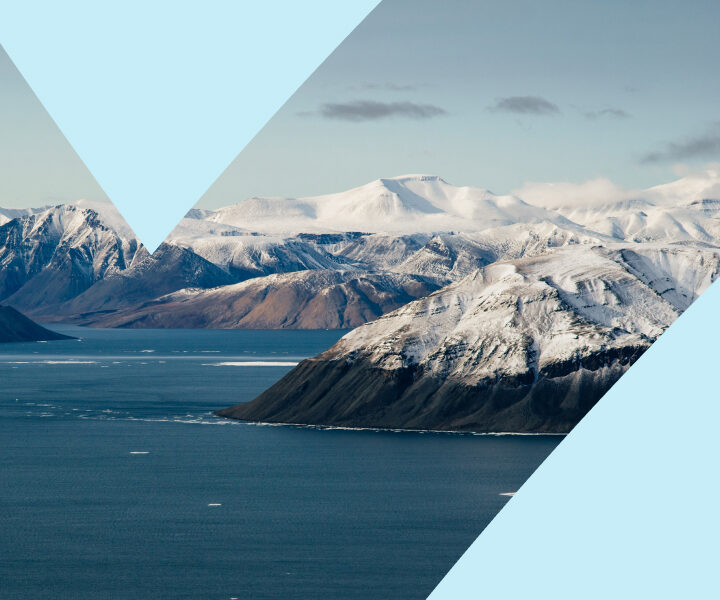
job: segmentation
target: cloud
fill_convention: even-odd
[[[552,209],[579,207],[598,207],[637,197],[638,191],[622,188],[606,178],[597,178],[582,183],[560,182],[526,182],[523,187],[513,190],[513,194],[534,205]]]
[[[643,203],[673,207],[688,205],[692,201],[705,198],[720,198],[720,164],[710,164],[699,170],[686,169],[681,180],[644,189],[625,188],[614,183],[606,178],[597,178],[580,183],[564,182],[527,182],[520,188],[513,190],[512,194],[533,205],[555,210],[562,210],[607,207],[617,203],[633,202],[638,206]]]
[[[400,84],[392,82],[379,83],[368,82],[357,85],[350,86],[346,89],[353,90],[383,90],[396,92],[415,91],[422,86],[413,84]]]
[[[596,120],[604,118],[620,119],[627,119],[631,117],[629,113],[624,110],[615,108],[608,108],[597,111],[593,111],[585,112],[584,115],[587,119],[592,120]]]
[[[322,118],[354,122],[371,121],[390,118],[406,118],[418,120],[428,119],[448,114],[443,108],[430,104],[420,104],[408,101],[396,102],[383,102],[367,100],[358,100],[341,103],[326,103],[321,106],[318,113]],[[297,113],[301,116],[307,116],[307,113]]]
[[[667,143],[660,149],[649,152],[642,157],[640,163],[645,164],[652,164],[666,162],[679,162],[684,160],[701,159],[712,159],[720,156],[720,123],[715,123],[709,131],[695,136],[687,137],[681,140]]]
[[[511,96],[497,99],[493,106],[488,107],[488,110],[496,112],[505,112],[519,114],[542,115],[552,115],[561,113],[559,107],[555,104],[541,97],[533,96]]]

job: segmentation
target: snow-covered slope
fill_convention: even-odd
[[[232,284],[236,281],[224,270],[186,249],[167,244],[162,244],[151,257],[146,251],[134,261],[127,269],[113,271],[61,304],[49,307],[38,307],[34,312],[46,321],[67,320],[82,323],[89,323],[110,313],[140,305],[159,297],[184,288],[210,288]]]
[[[493,431],[568,431],[604,393],[720,272],[720,252],[715,250],[635,244],[608,248],[588,245],[560,248],[536,257],[494,263],[442,289],[352,331],[326,352],[302,363],[275,386],[250,403],[219,411],[224,416],[251,420],[375,427]]]
[[[540,207],[531,206],[515,196],[497,196],[486,190],[470,187],[459,187],[449,184],[439,177],[428,175],[408,175],[394,178],[379,179],[363,186],[339,193],[303,198],[250,198],[235,205],[219,209],[207,217],[208,221],[266,233],[287,233],[332,231],[393,232],[409,233],[451,231],[476,231],[520,222],[535,223],[548,220],[562,224],[564,218]]]
[[[720,174],[711,171],[647,190],[622,190],[603,180],[581,185],[531,185],[510,196],[498,196],[480,188],[453,186],[437,176],[411,175],[377,180],[352,190],[308,198],[253,198],[219,210],[191,210],[170,236],[165,250],[156,257],[149,257],[112,204],[81,201],[60,207],[7,213],[12,219],[0,227],[0,299],[9,298],[20,308],[42,318],[88,319],[87,313],[98,314],[98,310],[129,310],[185,286],[209,287],[255,279],[253,290],[274,285],[271,275],[308,271],[420,277],[434,285],[449,285],[496,261],[544,255],[556,248],[631,242],[717,246],[720,235]],[[165,311],[163,319],[169,326],[181,326]],[[196,308],[210,313],[214,312],[209,304],[197,303]],[[322,293],[327,287],[319,282],[315,292]],[[167,248],[179,248],[183,252],[169,253]]]
[[[93,211],[98,215],[104,226],[109,228],[121,237],[127,239],[136,239],[135,234],[113,203],[109,202],[81,199],[64,205],[65,207],[74,206],[80,209]]]
[[[338,425],[498,431],[567,431],[718,275],[720,268],[720,171],[710,170],[645,190],[624,190],[602,179],[584,184],[529,184],[512,195],[499,196],[479,188],[453,186],[437,176],[411,175],[378,180],[345,192],[306,198],[253,198],[219,210],[191,210],[160,249],[150,257],[111,204],[79,202],[57,207],[16,212],[0,209],[0,300],[38,317],[106,326],[143,327],[358,327],[327,352],[303,363],[256,401],[221,412],[226,416],[245,419]]]
[[[547,209],[565,217],[577,225],[604,235],[628,241],[680,243],[694,241],[717,245],[720,240],[720,171],[711,169],[704,172],[687,176],[676,181],[642,190],[626,190],[618,187],[606,180],[596,180],[579,185],[567,184],[529,184],[516,192],[530,204]]]
[[[345,192],[306,198],[254,198],[214,211],[195,211],[175,229],[168,241],[191,250],[241,279],[274,273],[308,269],[332,269],[406,273],[443,278],[448,284],[493,261],[537,254],[554,247],[575,244],[606,244],[621,241],[717,244],[720,239],[720,172],[710,171],[646,190],[624,190],[602,179],[584,184],[530,184],[512,196],[498,196],[479,188],[452,185],[437,176],[413,175],[382,179]]]
[[[51,207],[48,206],[38,208],[6,208],[0,207],[0,226],[14,219],[23,217],[43,212]]]
[[[73,297],[107,275],[127,268],[142,250],[137,239],[124,236],[111,226],[93,209],[76,204],[69,204],[46,209],[36,213],[17,217],[0,226],[0,300],[30,313],[38,308],[57,304]]]
[[[323,243],[321,235],[303,234],[297,236],[285,237],[277,235],[257,235],[222,226],[220,227],[203,222],[197,225],[189,233],[186,219],[175,231],[169,242],[189,250],[224,269],[240,280],[276,273],[292,272],[301,270],[352,269],[367,269],[367,265],[345,258],[337,249],[337,244],[331,245]],[[340,240],[354,239],[355,235],[339,235]],[[198,230],[202,230],[202,235],[197,235]]]
[[[672,242],[717,240],[720,233],[720,171],[712,169],[644,190],[623,189],[606,180],[596,180],[581,184],[528,184],[513,195],[499,196],[480,188],[453,185],[434,175],[410,175],[376,180],[360,187],[338,193],[306,198],[251,198],[215,211],[195,211],[169,238],[191,244],[193,239],[253,233],[285,238],[301,233],[337,232],[358,232],[403,235],[482,232],[511,225],[535,225],[546,223],[577,233],[598,234],[628,241],[657,241]]]

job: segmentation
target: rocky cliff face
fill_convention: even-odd
[[[541,256],[494,263],[457,282],[352,331],[327,352],[305,361],[254,401],[219,411],[219,415],[246,420],[365,427],[464,430],[495,432],[567,432],[720,272],[720,253],[711,249],[635,245],[607,248],[587,246],[558,249]]]
[[[139,306],[160,296],[185,288],[210,288],[232,284],[235,280],[227,272],[188,250],[167,244],[162,244],[151,257],[146,253],[125,270],[110,273],[104,278],[63,304],[51,307],[51,311],[46,318],[50,320],[60,320],[67,319],[79,324],[94,322],[108,314],[131,307]]]
[[[14,218],[0,227],[0,300],[29,313],[45,310],[73,298],[107,276],[125,269],[144,251],[136,240],[124,236],[109,226],[95,210],[74,205],[65,205]]]

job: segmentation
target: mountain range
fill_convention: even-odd
[[[720,250],[648,245],[629,248],[623,245],[566,247],[543,255],[493,263],[438,291],[353,330],[322,355],[306,360],[254,401],[217,412],[222,416],[255,421],[362,427],[505,432],[565,432],[572,428],[645,350],[720,273]]]
[[[356,328],[328,352],[302,363],[256,401],[221,412],[226,416],[256,420],[360,426],[498,431],[567,431],[717,275],[720,246],[720,173],[711,170],[646,190],[623,190],[601,179],[587,184],[528,184],[514,195],[496,195],[484,189],[453,186],[437,176],[412,175],[378,180],[346,192],[307,198],[252,198],[219,210],[191,210],[159,249],[150,256],[110,204],[81,202],[29,210],[0,210],[0,301],[44,322],[62,321],[101,327]]]

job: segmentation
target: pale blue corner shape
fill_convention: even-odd
[[[720,554],[720,485],[718,481],[720,450],[720,282],[716,282],[683,314],[621,379],[551,455],[465,553],[431,595],[431,600],[496,599],[640,599],[719,598],[718,561]]]
[[[0,42],[84,163],[147,247],[153,250],[227,166],[301,84],[377,4],[379,0],[252,0],[208,0],[204,1],[132,0],[101,2],[93,0],[0,0]]]

